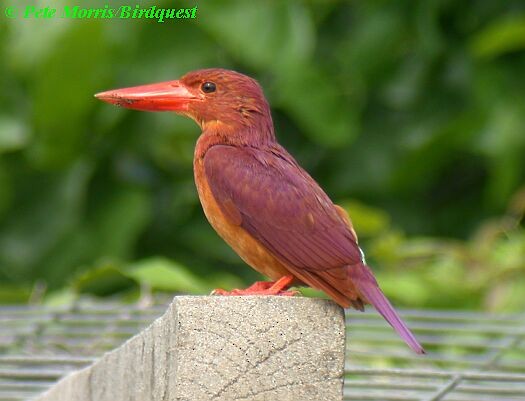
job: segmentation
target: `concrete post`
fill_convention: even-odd
[[[37,401],[227,401],[342,401],[342,394],[345,342],[345,327],[343,310],[331,301],[298,297],[262,297],[250,296],[236,297],[208,296],[196,297],[183,296],[175,298],[165,314],[150,326],[118,348],[107,354],[91,366],[67,376],[38,398]]]

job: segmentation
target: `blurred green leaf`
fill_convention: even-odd
[[[358,133],[358,119],[352,105],[344,100],[333,78],[308,64],[301,67],[301,74],[289,74],[278,77],[275,87],[277,104],[287,111],[297,124],[309,138],[320,144],[333,147],[342,146],[352,141]],[[297,96],[305,85],[305,81],[315,92],[315,96]]]
[[[0,304],[13,304],[28,303],[31,293],[31,288],[23,286],[12,285],[0,284]]]
[[[222,273],[217,273],[209,275],[205,278],[207,286],[207,292],[211,290],[218,289],[224,289],[229,290],[239,288],[244,288],[245,284],[239,277],[229,273],[224,272]]]
[[[36,175],[26,181],[17,182],[19,192],[30,193],[36,189],[35,198],[27,197],[17,203],[15,208],[0,227],[0,266],[16,266],[13,276],[26,273],[40,263],[48,251],[62,239],[64,234],[74,226],[78,220],[78,215],[86,188],[86,184],[91,172],[90,166],[79,160],[74,167],[64,173],[45,179]],[[5,274],[10,274],[9,270],[4,270]]]
[[[525,292],[525,280],[522,274],[496,283],[487,296],[485,307],[489,310],[494,311],[508,310],[521,311],[525,306],[525,300],[523,296]]]
[[[369,206],[361,202],[354,200],[346,200],[348,201],[339,202],[340,206],[346,210],[353,224],[354,229],[359,233],[359,237],[368,237],[379,234],[389,228],[390,224],[390,218],[387,213],[383,210]]]
[[[186,292],[198,294],[205,294],[209,289],[205,282],[199,278],[187,268],[171,260],[164,258],[151,258],[149,259],[141,260],[134,263],[127,267],[126,271],[126,275],[132,278],[142,285],[146,285],[154,290]]]
[[[58,291],[55,291],[46,295],[44,302],[45,306],[56,307],[63,306],[72,304],[76,301],[79,296],[74,290],[71,286]]]
[[[10,118],[6,116],[0,115],[0,154],[6,152],[20,149],[26,146],[29,140],[29,136],[27,126],[20,121]]]
[[[518,273],[525,268],[525,230],[510,232],[504,238],[500,238],[493,244],[489,262],[495,266],[497,272],[507,274],[510,272]]]
[[[109,46],[104,40],[101,20],[94,20],[88,24],[71,24],[66,36],[60,38],[54,51],[48,53],[39,70],[39,78],[31,81],[32,102],[34,103],[34,111],[35,139],[29,150],[29,156],[39,167],[54,168],[69,163],[76,158],[86,144],[88,132],[87,118],[93,102],[94,87],[105,74],[104,64],[95,61],[104,58]]]
[[[82,274],[73,282],[73,287],[77,293],[84,294],[91,294],[99,296],[105,296],[109,295],[133,288],[136,284],[136,282],[124,274],[119,265],[112,263],[102,263],[104,264],[98,265]]]
[[[255,2],[224,1],[207,4],[207,11],[202,27],[214,34],[237,59],[255,67],[275,69],[291,68],[302,62],[307,60],[312,52],[315,38],[314,29],[309,11],[302,3],[297,1]],[[262,25],[260,21],[266,21]]]
[[[150,212],[150,205],[148,196],[144,192],[132,188],[122,187],[108,193],[109,196],[102,196],[100,200],[101,203],[92,217],[89,226],[90,234],[96,245],[97,252],[101,255],[116,257],[123,257],[128,256],[139,234],[143,229],[149,218]]]
[[[27,73],[33,72],[35,67],[40,65],[42,61],[55,51],[58,43],[62,38],[68,34],[69,30],[74,23],[71,19],[64,18],[56,19],[53,24],[47,24],[48,20],[42,19],[36,19],[27,24],[27,19],[21,18],[15,18],[10,20],[8,25],[9,31],[6,40],[6,60],[14,67]],[[64,4],[64,0],[59,1]]]
[[[474,36],[471,43],[471,48],[474,55],[481,58],[491,58],[496,57],[504,53],[525,49],[525,15],[511,15],[497,19],[489,24],[489,25]]]
[[[421,277],[410,272],[396,272],[395,275],[391,274],[378,274],[378,280],[385,294],[400,303],[408,305],[423,305],[427,304],[431,294],[429,294],[427,283],[421,279]]]
[[[4,213],[8,211],[10,207],[12,202],[13,192],[12,185],[9,173],[5,169],[0,161],[0,223],[4,214]]]

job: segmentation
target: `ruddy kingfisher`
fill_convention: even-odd
[[[229,291],[215,290],[216,295],[295,295],[288,287],[296,285],[306,285],[323,291],[342,307],[363,310],[365,303],[372,304],[416,353],[425,353],[423,349],[381,290],[358,245],[357,235],[345,210],[334,204],[319,185],[278,142],[276,138],[269,105],[258,82],[243,74],[229,70],[214,68],[193,71],[176,80],[103,92],[95,95],[100,100],[130,109],[149,111],[170,111],[192,118],[203,130],[197,141],[193,162],[195,183],[204,212],[211,225],[245,262],[272,281],[257,282],[248,288]]]

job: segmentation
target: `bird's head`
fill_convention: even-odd
[[[203,130],[210,128],[220,128],[234,130],[241,130],[245,128],[261,128],[270,129],[273,136],[273,129],[269,107],[259,84],[254,79],[234,71],[216,68],[198,70],[188,73],[178,80],[107,91],[94,95],[99,99],[112,104],[132,109],[150,111],[170,111],[185,115],[195,120]]]

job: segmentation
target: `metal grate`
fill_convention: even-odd
[[[380,317],[374,313],[358,314],[354,312],[347,313],[348,337],[345,389],[345,400],[420,401],[525,401],[525,314],[488,315],[479,313],[431,311],[427,310],[411,311],[406,310],[401,313],[427,349],[428,355],[419,357],[411,353]]]
[[[427,349],[428,355],[420,358],[412,353],[375,311],[363,312],[347,311],[348,337],[345,389],[345,400],[412,401],[525,401],[525,314],[490,315],[479,313],[418,310],[406,310],[401,313]],[[25,306],[0,308],[0,401],[16,401],[29,399],[40,393],[66,374],[89,364],[105,352],[115,348],[164,313],[165,303],[145,307],[83,300],[69,309]]]

